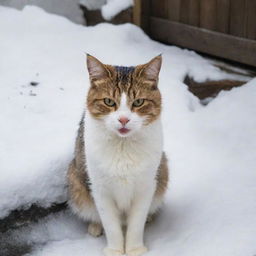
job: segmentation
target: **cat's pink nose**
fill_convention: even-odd
[[[120,116],[119,121],[124,127],[129,121],[129,119],[125,117],[121,117]]]

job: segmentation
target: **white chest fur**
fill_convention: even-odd
[[[93,190],[102,190],[102,193],[110,195],[116,202],[119,207],[124,210],[129,207],[129,205],[135,193],[142,189],[145,190],[149,186],[155,186],[155,176],[160,162],[162,151],[162,133],[161,122],[159,120],[144,128],[137,134],[131,137],[123,138],[109,132],[98,121],[87,115],[85,122],[85,138],[86,158],[89,176],[92,181],[92,186]]]

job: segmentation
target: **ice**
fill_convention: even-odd
[[[94,27],[85,27],[73,24],[65,18],[48,14],[40,9],[28,6],[22,11],[0,7],[0,29],[1,33],[0,48],[1,55],[0,68],[0,217],[6,216],[11,210],[35,203],[45,206],[66,200],[66,182],[65,177],[68,164],[72,156],[77,127],[84,107],[85,95],[89,85],[85,62],[85,52],[92,54],[106,63],[118,65],[131,65],[140,64],[161,53],[164,59],[159,84],[163,97],[163,111],[162,115],[165,139],[164,146],[169,159],[170,173],[170,184],[165,206],[156,220],[146,230],[146,244],[150,250],[147,255],[159,255],[196,256],[200,255],[215,256],[252,256],[256,254],[255,232],[256,226],[256,188],[255,183],[256,149],[256,78],[249,82],[245,86],[221,93],[206,106],[202,106],[197,98],[191,94],[183,83],[183,79],[187,73],[199,82],[207,79],[222,79],[232,77],[212,65],[209,61],[190,51],[152,41],[138,28],[130,24],[115,26],[108,24],[101,24]],[[86,233],[86,225],[66,211],[41,220],[39,223],[15,232],[17,239],[35,244],[33,256],[59,256],[82,255],[95,256],[99,255],[106,242],[104,236],[98,239],[92,238]],[[36,87],[30,84],[37,81]]]

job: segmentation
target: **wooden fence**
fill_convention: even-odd
[[[152,38],[162,42],[176,45],[196,50],[205,53],[250,65],[256,66],[256,0],[135,0],[134,15],[134,19],[135,23],[141,26]]]

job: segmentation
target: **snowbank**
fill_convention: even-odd
[[[196,256],[200,255],[215,256],[235,256],[254,255],[256,251],[255,239],[256,217],[255,185],[256,143],[256,78],[245,86],[222,93],[206,107],[201,106],[198,101],[186,88],[182,81],[187,72],[197,80],[230,78],[194,52],[160,44],[151,40],[138,28],[129,24],[117,26],[102,24],[95,27],[85,27],[73,24],[64,18],[48,14],[35,7],[27,7],[22,12],[6,8],[0,8],[0,29],[1,33],[0,48],[1,55],[0,68],[0,217],[6,216],[10,210],[33,203],[48,205],[53,202],[65,200],[65,176],[68,163],[72,157],[74,140],[88,85],[88,77],[85,66],[85,51],[96,56],[106,63],[124,65],[132,65],[142,63],[163,52],[164,61],[159,85],[162,91],[164,104],[163,119],[165,139],[165,149],[170,160],[171,180],[165,207],[157,221],[146,230],[146,243],[150,249],[149,255],[163,255]],[[104,238],[96,239],[90,238],[86,233],[86,228],[76,218],[64,213],[60,215],[55,215],[26,230],[22,230],[20,236],[40,245],[32,255],[43,256],[96,255],[101,255],[100,249],[105,243]],[[30,82],[39,82],[35,87]]]

